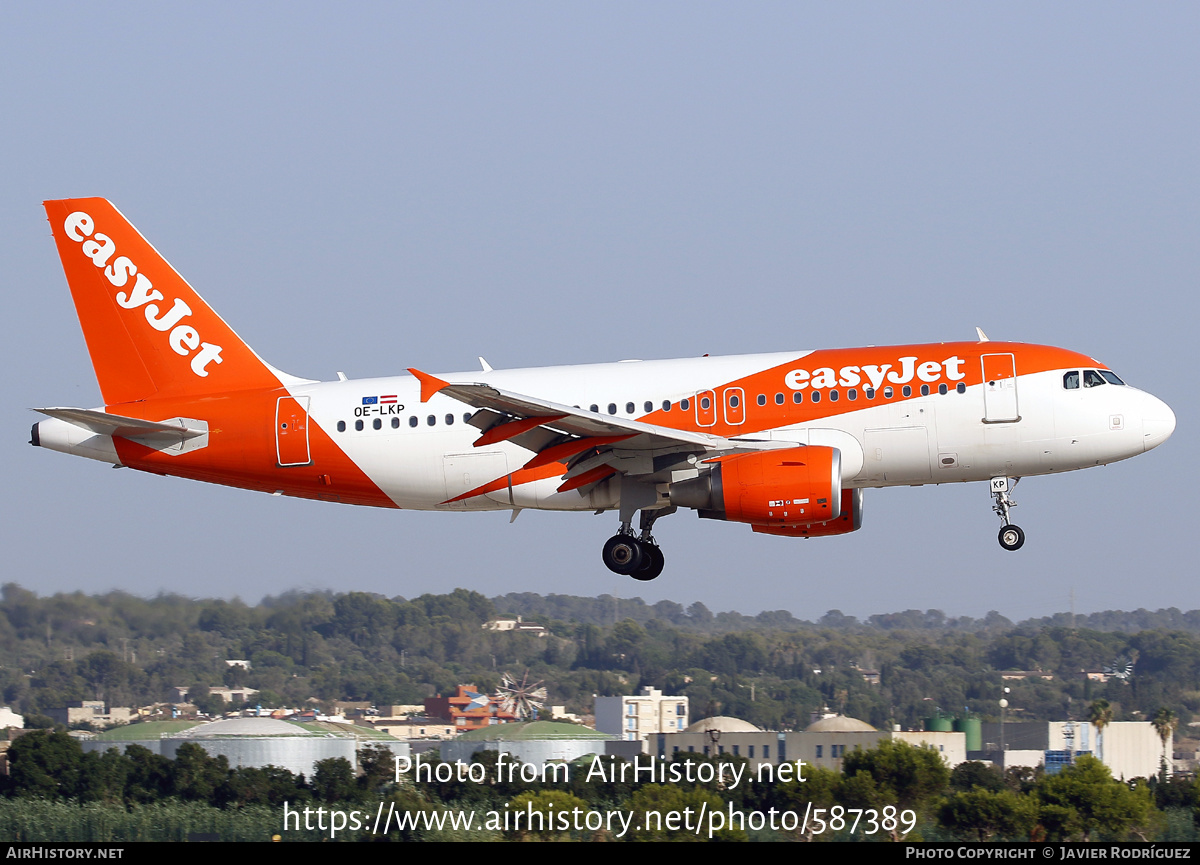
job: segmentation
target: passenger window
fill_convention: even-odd
[[[627,414],[633,414],[636,409],[634,402],[627,402],[625,409]]]
[[[379,418],[375,418],[372,423],[373,429],[378,430],[382,429],[382,420]]]
[[[617,411],[617,407],[615,403],[610,403],[607,408],[610,415],[615,415]]]
[[[883,394],[886,399],[891,399],[894,394],[894,389],[890,386],[886,386],[884,389]]]
[[[653,403],[648,400],[644,402],[644,412],[649,413],[653,411]]]
[[[736,394],[730,394],[728,398],[728,403],[731,408],[736,408],[740,404],[740,400]]]
[[[872,387],[868,387],[864,389],[864,393],[865,397],[869,400],[873,400],[875,397],[875,391]]]
[[[662,404],[662,410],[665,412],[670,412],[672,404],[669,400],[664,400]]]
[[[921,396],[928,396],[930,393],[930,387],[926,384],[921,385]]]
[[[398,429],[400,426],[400,421],[398,417],[393,417],[391,420],[391,427],[394,429]]]
[[[414,428],[417,427],[419,422],[417,416],[410,416],[409,421],[409,426]]]
[[[1124,386],[1126,384],[1114,373],[1107,370],[1099,370],[1100,374],[1111,384]]]
[[[803,392],[797,391],[793,393],[793,402],[796,404],[802,404],[803,400]]]
[[[1083,372],[1084,382],[1084,387],[1088,388],[1106,384],[1105,380],[1097,370],[1086,370]]]
[[[757,397],[757,404],[760,406],[766,406],[766,398],[765,394],[759,394]]]
[[[904,397],[908,397],[912,395],[912,388],[908,385],[904,385],[902,391]]]
[[[469,423],[473,415],[474,414],[470,412],[466,412],[463,416],[463,423]]]
[[[1064,389],[1079,389],[1079,373],[1077,370],[1073,370],[1066,373],[1063,377],[1063,385]]]
[[[945,383],[941,383],[938,387],[938,391],[940,395],[946,395],[948,392],[948,387]]]
[[[830,401],[838,401],[839,397],[839,393],[836,389],[830,391],[829,396]]]
[[[847,391],[847,398],[852,401],[855,401],[857,398],[857,390],[852,388]]]
[[[364,427],[364,422],[360,419],[355,421],[355,427],[356,431],[362,431]]]
[[[427,418],[427,425],[431,427],[436,425],[436,417],[433,415],[429,415]]]
[[[775,396],[775,403],[778,405],[783,405],[785,401],[784,394],[782,393],[777,393]]]
[[[967,389],[964,382],[959,382],[956,386],[956,391],[960,394],[965,394]]]
[[[449,413],[445,417],[445,423],[448,425],[452,425],[454,422],[454,415]]]
[[[813,391],[810,398],[812,403],[819,403],[821,399],[821,395],[820,391]]]
[[[344,420],[339,420],[337,423],[337,432],[344,432],[346,429],[346,424]]]
[[[589,410],[594,413],[599,413],[599,406],[596,404],[592,404],[589,406]]]
[[[688,411],[690,403],[688,399],[682,399],[680,402],[680,407],[682,411]]]
[[[706,411],[710,409],[711,405],[711,400],[707,397],[702,397],[700,401],[700,405],[701,409]]]

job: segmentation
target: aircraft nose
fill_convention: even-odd
[[[1174,431],[1176,424],[1175,414],[1165,402],[1148,394],[1142,415],[1144,451],[1147,451],[1166,441]]]

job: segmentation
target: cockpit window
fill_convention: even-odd
[[[1087,388],[1103,385],[1107,383],[1104,377],[1096,370],[1084,370],[1084,387]]]
[[[1063,378],[1063,385],[1064,389],[1078,389],[1080,377],[1078,370],[1073,370],[1066,373]]]
[[[1126,384],[1114,373],[1107,370],[1099,370],[1100,374],[1111,384],[1124,386]]]

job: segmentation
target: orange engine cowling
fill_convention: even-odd
[[[669,493],[672,504],[698,509],[700,516],[766,526],[786,527],[829,522],[839,517],[842,504],[840,450],[825,446],[804,446],[729,456],[719,459],[707,475],[673,484]]]
[[[845,534],[858,530],[862,526],[863,503],[863,489],[846,489],[841,492],[841,515],[829,522],[805,525],[753,525],[753,532],[789,537],[815,537]]]

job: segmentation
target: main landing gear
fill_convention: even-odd
[[[641,535],[635,536],[629,522],[623,522],[618,532],[605,543],[602,554],[603,562],[610,571],[642,581],[653,580],[661,574],[665,564],[665,556],[653,538],[651,532],[653,524],[659,517],[674,512],[675,508],[671,507],[651,511],[642,509],[640,521]]]
[[[1009,512],[1011,507],[1015,507],[1017,503],[1009,497],[1009,492],[1020,480],[1002,477],[991,479],[991,493],[995,501],[993,509],[1003,523],[998,535],[999,544],[1006,550],[1015,551],[1021,548],[1025,541],[1025,534],[1023,530],[1009,521]]]

